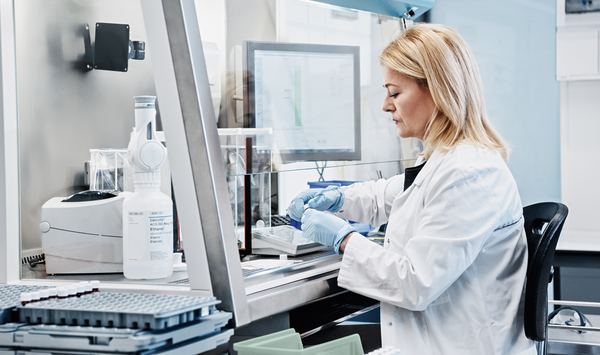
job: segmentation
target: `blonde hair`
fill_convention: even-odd
[[[478,67],[468,46],[458,33],[448,26],[436,24],[416,24],[402,33],[384,49],[380,57],[381,64],[414,80],[420,85],[429,89],[435,104],[435,109],[426,127],[423,153],[427,160],[435,150],[448,151],[461,143],[466,142],[498,151],[506,162],[508,160],[510,151],[507,145],[488,120],[485,108],[482,85]]]

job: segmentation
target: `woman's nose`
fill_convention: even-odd
[[[383,101],[382,110],[385,112],[393,112],[394,110],[394,106],[391,98],[387,95],[386,95]]]

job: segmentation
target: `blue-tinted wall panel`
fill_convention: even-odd
[[[556,16],[556,5],[554,1],[489,1],[437,0],[429,15],[429,22],[446,24],[456,29],[468,43],[479,65],[483,82],[488,113],[493,124],[510,145],[513,151],[509,166],[518,184],[523,205],[544,201],[560,201],[560,87],[555,78]]]

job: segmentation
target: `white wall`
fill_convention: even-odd
[[[562,201],[569,207],[569,214],[562,232],[558,247],[560,249],[585,250],[600,250],[600,226],[596,223],[599,211],[598,204],[600,200],[600,140],[598,136],[600,128],[600,80],[592,81],[570,81],[561,83],[561,134],[562,156]]]
[[[565,0],[556,0],[557,44],[557,78],[561,80],[560,93],[561,153],[561,181],[562,201],[570,209],[558,245],[558,249],[600,251],[600,227],[595,223],[598,213],[597,205],[600,200],[600,188],[598,187],[600,143],[598,136],[600,129],[600,63],[598,54],[600,23],[600,13],[565,14]]]

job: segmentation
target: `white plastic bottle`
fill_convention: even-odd
[[[136,127],[132,133],[128,149],[128,154],[134,167],[134,192],[123,201],[123,261],[124,277],[132,279],[152,279],[169,277],[173,271],[173,211],[171,198],[165,194],[161,192],[160,169],[166,158],[166,149],[155,136],[155,96],[137,96],[135,100]]]

